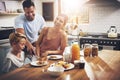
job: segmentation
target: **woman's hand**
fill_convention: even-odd
[[[43,55],[40,56],[48,56],[49,52],[50,51],[47,51],[41,54]]]

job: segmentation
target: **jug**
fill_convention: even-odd
[[[72,62],[74,62],[74,60],[80,60],[80,48],[78,43],[73,43],[71,48],[72,58]]]
[[[63,61],[70,63],[72,58],[71,51],[71,46],[67,46],[69,47],[66,47],[63,53]]]

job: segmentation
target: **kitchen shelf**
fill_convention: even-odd
[[[0,16],[15,16],[20,14],[22,13],[0,13]]]

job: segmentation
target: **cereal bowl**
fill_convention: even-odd
[[[64,72],[64,68],[59,66],[52,66],[48,68],[48,73],[52,76],[59,76]]]

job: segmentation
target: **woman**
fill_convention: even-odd
[[[25,57],[24,56],[24,52],[22,50],[24,49],[26,42],[26,36],[20,33],[11,33],[9,37],[9,40],[12,48],[8,53],[5,59],[2,71],[5,72],[9,72],[13,70],[22,66],[23,66]]]
[[[57,16],[54,22],[54,26],[52,27],[46,27],[42,29],[44,30],[42,30],[40,35],[37,41],[36,48],[37,57],[38,56],[43,56],[51,54],[60,54],[62,55],[64,50],[67,45],[67,35],[64,30],[64,28],[67,22],[68,17],[66,15],[62,14],[61,14]]]

